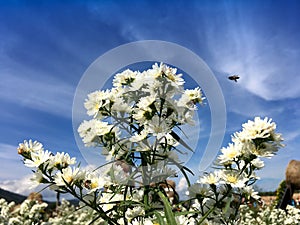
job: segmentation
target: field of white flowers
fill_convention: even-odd
[[[190,184],[189,175],[193,172],[180,161],[180,155],[192,150],[179,133],[183,125],[194,126],[193,116],[198,107],[204,100],[200,87],[190,90],[183,87],[185,82],[181,74],[177,74],[177,70],[164,64],[154,64],[152,68],[142,72],[126,70],[114,76],[112,89],[96,91],[88,95],[84,105],[91,119],[82,122],[78,130],[84,144],[89,147],[99,147],[107,160],[105,173],[95,170],[83,170],[78,163],[65,152],[54,154],[50,151],[44,149],[41,143],[29,140],[19,144],[18,152],[23,158],[24,164],[35,172],[31,181],[37,185],[41,183],[48,185],[51,190],[61,193],[69,193],[81,202],[78,209],[64,201],[55,213],[47,213],[45,203],[41,204],[27,200],[17,207],[1,199],[1,224],[81,224],[134,225],[149,224],[157,225],[232,224],[299,224],[300,214],[298,209],[290,207],[285,211],[269,207],[252,207],[253,203],[258,201],[259,197],[252,187],[258,178],[255,172],[264,167],[264,158],[271,158],[283,146],[281,134],[276,132],[276,124],[270,119],[257,117],[244,123],[241,130],[234,133],[228,146],[221,149],[213,170],[200,176],[196,183]],[[185,177],[188,187],[188,199],[180,202],[173,179],[177,174],[177,170]]]
[[[36,224],[49,225],[73,225],[100,224],[104,225],[109,223],[98,219],[97,221],[97,214],[91,209],[86,207],[82,208],[73,206],[66,200],[62,200],[61,205],[53,212],[47,210],[47,203],[38,203],[37,201],[25,200],[21,205],[16,205],[12,202],[8,204],[4,199],[0,199],[0,224],[7,225],[32,225]],[[257,208],[252,208],[246,205],[242,205],[240,208],[240,212],[238,220],[231,224],[250,225],[295,225],[300,224],[300,209],[290,206],[288,206],[286,211],[279,209],[275,209],[274,206],[261,207]],[[176,224],[184,225],[197,224],[196,221],[186,220],[184,216],[178,216],[176,219]],[[142,223],[133,220],[130,224],[134,225],[145,224],[160,224],[155,222],[146,221]],[[217,225],[218,223],[207,221],[205,221],[201,224],[212,225]]]

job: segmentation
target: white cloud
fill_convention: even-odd
[[[179,181],[178,185],[177,186],[177,191],[180,192],[181,192],[187,189],[187,182],[185,178],[183,176]]]
[[[0,187],[5,190],[20,194],[26,196],[33,192],[38,192],[42,190],[43,188],[44,187],[40,186],[36,188],[30,188],[31,184],[30,183],[30,179],[32,175],[26,175],[20,179],[14,180],[8,180],[0,181]],[[46,189],[41,192],[43,199],[52,201],[55,199],[56,195],[56,193],[55,192],[48,189]]]
[[[253,94],[258,96],[266,100],[276,100],[300,97],[300,90],[298,86],[300,79],[298,72],[300,69],[299,58],[300,54],[299,45],[297,41],[297,36],[289,36],[284,33],[284,29],[280,30],[280,28],[274,27],[275,31],[272,35],[265,30],[258,27],[253,22],[248,20],[247,13],[237,8],[236,9],[239,15],[243,15],[243,19],[237,19],[236,14],[232,14],[232,10],[224,11],[224,26],[217,30],[211,28],[215,25],[213,21],[207,21],[207,25],[205,32],[207,39],[207,47],[211,54],[213,59],[213,65],[214,69],[221,72],[226,75],[238,74],[241,78],[238,82],[241,86]],[[198,36],[204,35],[202,29]],[[217,32],[223,32],[222,38]]]

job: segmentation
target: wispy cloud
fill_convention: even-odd
[[[235,7],[226,9],[226,6],[223,10],[224,15],[223,18],[225,22],[218,32],[216,29],[207,29],[206,32],[208,43],[208,48],[214,59],[214,68],[226,75],[231,74],[239,74],[241,78],[238,83],[251,93],[260,97],[266,100],[275,100],[300,97],[300,90],[298,86],[300,79],[298,72],[300,68],[298,61],[300,54],[298,39],[299,39],[299,33],[291,34],[293,27],[283,25],[290,23],[287,19],[284,21],[275,21],[282,24],[279,27],[274,26],[273,31],[266,36],[265,27],[258,27],[256,23],[243,7]],[[264,25],[265,21],[262,17],[261,23]],[[216,19],[215,23],[221,22]],[[218,35],[221,30],[222,36]],[[231,12],[235,9],[235,13]],[[212,27],[214,24],[210,22]]]
[[[61,80],[57,79],[45,80],[40,80],[29,77],[23,74],[22,76],[20,75],[11,74],[8,72],[3,74],[2,75],[2,81],[0,84],[0,98],[2,102],[8,102],[20,105],[26,107],[66,117],[71,117],[72,102],[75,88]],[[37,74],[36,77],[40,77]]]

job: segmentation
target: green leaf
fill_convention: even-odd
[[[186,144],[174,131],[171,131],[170,134],[172,137],[186,148],[191,151],[194,152],[193,149]]]
[[[171,207],[170,202],[169,202],[167,197],[160,191],[159,190],[158,194],[161,199],[163,202],[164,206],[164,210],[167,222],[168,225],[176,225],[175,215],[174,214]]]
[[[154,211],[154,213],[157,219],[158,224],[161,225],[165,225],[166,224],[163,217],[162,216],[158,211]]]

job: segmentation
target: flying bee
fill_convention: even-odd
[[[237,75],[232,75],[228,77],[229,80],[233,80],[233,81],[237,82],[237,81],[240,77]]]

